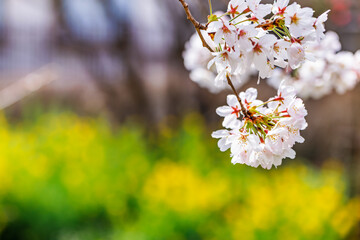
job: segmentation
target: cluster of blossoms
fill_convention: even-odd
[[[213,66],[208,69],[207,66],[208,62],[212,59],[212,54],[208,49],[204,48],[200,39],[196,32],[185,45],[185,49],[183,53],[184,63],[187,70],[190,71],[190,79],[196,83],[201,87],[206,88],[212,93],[218,93],[226,89],[229,89],[229,85],[223,82],[216,85],[214,80],[216,77],[216,68]],[[235,87],[239,88],[245,83],[249,80],[250,71],[242,74],[233,74],[233,79]],[[210,36],[207,35],[205,31],[201,31],[201,32],[209,46],[215,48],[211,40]]]
[[[319,44],[312,46],[310,50],[314,53],[316,60],[315,62],[304,62],[299,69],[288,71],[281,69],[276,69],[273,75],[268,81],[270,85],[276,88],[280,85],[281,81],[285,79],[287,84],[292,86],[295,88],[298,95],[303,98],[313,98],[317,99],[329,94],[334,90],[338,93],[342,94],[349,90],[353,89],[360,80],[360,49],[355,53],[344,51],[339,51],[341,48],[338,35],[334,32],[327,32],[324,39]]]
[[[184,0],[179,0],[182,4],[189,19],[194,25],[199,36],[194,35],[186,45],[183,53],[185,66],[190,72],[190,78],[201,86],[208,88],[211,92],[216,93],[227,88],[231,88],[235,95],[228,95],[227,100],[228,106],[219,107],[216,112],[224,118],[223,125],[224,129],[214,132],[212,136],[219,139],[218,145],[221,151],[231,150],[232,164],[240,163],[255,167],[260,166],[267,169],[278,166],[282,163],[282,158],[295,158],[295,152],[292,148],[296,142],[302,143],[304,140],[300,135],[300,130],[304,130],[307,126],[305,119],[307,112],[301,99],[296,97],[296,90],[289,81],[288,73],[293,72],[308,60],[314,61],[318,58],[324,59],[328,55],[327,48],[334,49],[333,56],[338,50],[336,44],[324,38],[325,34],[324,22],[328,19],[328,10],[315,19],[312,8],[303,8],[297,3],[289,4],[289,0],[275,0],[273,4],[261,4],[259,0],[230,0],[227,11],[223,13],[209,13],[207,25],[202,25],[193,18]],[[269,78],[275,73],[279,79],[273,77],[271,82],[279,88],[277,95],[265,102],[257,100],[257,89],[251,88],[237,95],[236,88],[244,84],[252,73],[258,73],[259,78]],[[323,52],[319,43],[324,44],[327,40],[329,46],[323,46]],[[282,71],[274,70],[278,68],[285,69]],[[288,79],[281,82],[282,78]]]
[[[261,4],[259,0],[230,0],[227,12],[219,16],[215,14],[211,14],[208,18],[207,33],[211,38],[211,43],[208,45],[213,49],[212,53],[213,57],[208,64],[208,69],[215,65],[217,73],[215,80],[215,86],[223,86],[227,81],[227,76],[231,77],[245,73],[253,66],[259,73],[259,77],[263,78],[270,77],[275,67],[297,69],[306,58],[310,60],[314,59],[308,48],[322,39],[325,31],[323,23],[327,20],[327,11],[317,18],[313,17],[313,10],[307,7],[303,8],[298,3],[293,3],[289,6],[289,0],[278,0],[271,4]]]
[[[249,88],[245,92],[241,92],[238,97],[234,95],[228,95],[227,100],[228,106],[222,106],[217,109],[217,114],[224,117],[223,126],[228,129],[219,130],[212,133],[212,137],[220,139],[218,145],[221,151],[231,150],[232,164],[238,163],[256,167],[261,166],[266,169],[270,169],[273,165],[276,167],[282,163],[282,159],[286,157],[295,158],[295,152],[292,148],[295,142],[303,143],[304,139],[300,135],[300,130],[306,129],[307,125],[304,117],[308,114],[301,99],[295,97],[295,89],[286,85],[282,84],[279,89],[276,97],[271,98],[265,102],[257,100],[257,90],[253,88]]]

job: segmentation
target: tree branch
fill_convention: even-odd
[[[229,76],[227,74],[226,78],[227,76],[227,81],[232,90],[237,98],[238,102],[239,101],[241,108],[241,110],[244,116],[247,117],[248,117],[249,114],[248,113],[241,100],[238,93],[237,93],[235,88]]]
[[[203,46],[207,48],[210,52],[214,52],[214,50],[208,45],[203,36],[201,32],[201,30],[206,30],[207,28],[208,27],[204,25],[197,21],[192,15],[189,9],[189,7],[185,0],[179,0],[179,1],[182,5],[184,9],[187,16],[187,19],[191,21],[195,28],[203,44]]]

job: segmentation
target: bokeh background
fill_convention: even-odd
[[[320,100],[306,100],[309,126],[303,133],[306,142],[296,146],[297,156],[295,160],[286,159],[281,167],[268,171],[230,163],[229,153],[221,153],[210,134],[221,127],[221,120],[215,113],[216,107],[224,104],[227,92],[213,96],[190,80],[181,58],[185,43],[194,32],[193,26],[188,22],[178,0],[0,0],[0,131],[0,239],[67,239],[127,239],[131,240],[166,239],[360,239],[360,86],[344,95],[332,94]],[[327,28],[339,33],[344,50],[355,51],[360,48],[360,2],[356,0],[299,0],[300,5],[314,7],[317,15],[331,8]],[[187,0],[198,21],[206,21],[208,5],[206,0]],[[261,99],[265,99],[277,92],[263,82],[258,87],[253,79],[244,88],[255,85],[259,90]],[[214,9],[226,10],[226,0],[213,0]]]

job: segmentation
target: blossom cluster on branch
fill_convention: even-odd
[[[285,157],[294,158],[296,153],[292,148],[296,142],[301,143],[305,140],[300,135],[300,130],[304,130],[307,126],[305,119],[307,112],[302,100],[295,95],[299,93],[302,97],[319,95],[333,88],[340,92],[352,88],[358,80],[360,71],[350,61],[360,61],[360,53],[354,54],[346,52],[337,53],[341,47],[337,37],[332,33],[325,34],[324,22],[328,19],[328,10],[317,17],[313,16],[314,12],[311,8],[303,7],[296,3],[289,4],[289,0],[275,0],[273,4],[263,4],[258,0],[230,0],[226,12],[212,12],[210,0],[210,12],[207,23],[203,25],[196,21],[191,14],[188,6],[184,0],[179,0],[182,4],[189,20],[195,25],[198,37],[194,35],[186,45],[183,55],[185,66],[190,72],[190,78],[201,86],[208,88],[211,92],[216,93],[225,89],[231,89],[234,94],[227,97],[227,106],[219,107],[216,112],[219,116],[224,117],[223,124],[224,129],[216,131],[211,135],[219,140],[218,145],[221,151],[231,150],[232,163],[238,163],[256,167],[260,166],[266,169],[279,166]],[[244,92],[238,93],[236,89],[242,86],[249,78],[250,74],[258,74],[258,83],[261,78],[270,78],[269,83],[279,89],[277,95],[265,102],[257,99],[257,89],[249,88]],[[319,86],[326,88],[326,90],[319,90]]]
[[[220,139],[218,145],[221,151],[225,151],[230,148],[232,160],[233,164],[240,163],[255,167],[261,166],[266,169],[270,169],[273,165],[276,166],[280,165],[284,157],[295,158],[295,152],[292,148],[295,142],[303,143],[304,139],[300,135],[300,130],[306,129],[307,125],[304,117],[308,114],[301,99],[296,97],[294,88],[282,84],[279,89],[277,95],[265,102],[257,99],[257,89],[251,88],[239,94],[240,98],[239,100],[232,94],[227,97],[227,106],[217,108],[217,113],[224,118],[223,125],[226,129],[213,132],[212,137]],[[247,110],[245,115],[242,113],[239,101],[244,103]]]
[[[209,45],[214,51],[212,60],[208,63],[208,67],[215,65],[217,72],[217,76],[214,83],[219,86],[226,84],[226,76],[231,76],[245,73],[252,65],[258,71],[261,78],[270,77],[275,67],[296,69],[306,59],[313,59],[312,54],[307,49],[312,45],[319,41],[323,38],[325,29],[323,23],[327,18],[327,11],[317,18],[313,17],[313,10],[310,8],[303,8],[295,2],[288,6],[289,0],[279,0],[274,2],[274,4],[261,4],[259,0],[230,0],[227,12],[219,16],[214,14],[210,14],[206,31],[211,38]]]
[[[326,34],[324,39],[319,44],[312,46],[310,50],[314,53],[317,61],[311,62],[304,62],[297,70],[288,71],[279,68],[275,70],[274,74],[268,79],[268,83],[273,87],[278,88],[281,82],[285,79],[286,84],[293,86],[299,96],[305,99],[310,98],[318,99],[333,92],[334,89],[338,94],[343,94],[347,91],[353,89],[360,80],[360,49],[355,54],[348,51],[341,51],[341,44],[339,40],[339,36],[334,32],[329,31]]]
[[[218,93],[226,89],[230,89],[230,86],[226,83],[219,84],[215,84],[214,80],[217,75],[216,67],[214,66],[207,68],[208,63],[213,57],[210,51],[202,46],[201,40],[196,32],[191,37],[189,41],[185,45],[185,49],[183,53],[184,63],[186,69],[190,71],[190,79],[195,82],[200,86],[208,89],[212,93]],[[232,81],[236,88],[240,88],[245,83],[249,80],[250,75],[254,73],[254,68],[249,68],[241,74],[236,73],[232,74]],[[204,35],[204,39],[210,42],[210,38],[205,31],[201,31]]]

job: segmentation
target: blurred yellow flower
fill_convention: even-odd
[[[205,177],[201,176],[198,172],[185,165],[168,162],[163,162],[156,165],[153,172],[147,179],[144,189],[144,193],[147,199],[152,203],[156,203],[160,206],[164,204],[171,209],[181,213],[188,213],[200,211],[206,211],[219,209],[221,207],[229,200],[229,192],[230,194],[229,184],[227,180],[218,176],[212,175]]]
[[[53,239],[194,239],[238,239],[247,240],[280,239],[293,240],[314,239],[321,240],[349,238],[357,227],[360,219],[360,199],[356,197],[350,198],[343,167],[339,161],[330,161],[319,169],[301,164],[291,164],[269,171],[232,165],[225,159],[219,157],[215,141],[206,141],[204,125],[198,115],[189,115],[184,121],[183,126],[177,129],[169,128],[151,139],[146,138],[139,126],[125,125],[112,133],[107,125],[100,120],[81,118],[71,114],[50,114],[41,116],[38,120],[28,125],[9,126],[0,113],[0,235],[15,224],[24,223],[29,226],[28,231],[39,239],[46,239],[57,234]]]

